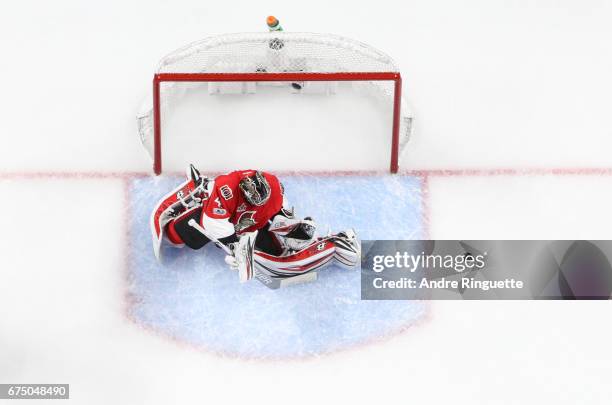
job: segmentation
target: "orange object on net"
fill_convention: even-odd
[[[273,27],[277,25],[278,24],[278,20],[276,17],[272,16],[268,16],[267,19],[267,24],[269,27]]]

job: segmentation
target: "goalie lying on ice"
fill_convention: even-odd
[[[211,241],[226,252],[226,263],[239,272],[241,282],[256,277],[267,285],[271,282],[303,275],[334,261],[349,267],[355,266],[360,258],[360,245],[354,232],[350,230],[317,238],[315,222],[310,218],[297,219],[285,200],[282,186],[277,177],[271,174],[252,170],[236,171],[211,179],[204,177],[191,165],[187,172],[187,180],[159,201],[150,217],[155,256],[160,260],[162,241],[167,241],[170,246],[199,249]]]

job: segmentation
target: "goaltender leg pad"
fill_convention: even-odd
[[[341,264],[346,267],[355,267],[361,259],[361,245],[354,231],[351,229],[332,236],[331,237],[336,249],[334,258]]]
[[[150,220],[150,227],[152,235],[154,253],[157,260],[161,260],[161,246],[164,235],[164,227],[175,217],[180,213],[179,206],[179,194],[183,190],[189,188],[191,181],[187,180],[159,200],[152,212]]]
[[[199,177],[199,173],[195,172],[197,179],[194,175],[192,167],[188,169],[187,180],[159,200],[151,214],[150,223],[150,227],[152,234],[154,252],[157,259],[160,260],[161,256],[161,245],[164,235],[166,225],[179,215],[188,209],[201,205],[201,201],[206,198],[205,190],[207,179]],[[196,181],[199,183],[197,186]]]
[[[286,284],[294,284],[287,280],[295,278],[296,283],[316,280],[316,275],[305,278],[307,274],[312,273],[316,274],[318,270],[332,263],[336,262],[345,267],[354,267],[359,263],[361,252],[360,243],[352,229],[347,231],[317,239],[306,248],[292,254],[277,256],[255,250],[255,261],[256,277],[269,288],[278,288]]]
[[[291,277],[321,268],[333,260],[335,252],[335,246],[333,242],[327,238],[323,238],[314,242],[306,248],[292,254],[284,256],[276,256],[257,251],[255,253],[255,259],[256,269],[268,274],[272,277],[280,278]]]

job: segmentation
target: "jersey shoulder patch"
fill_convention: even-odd
[[[229,200],[233,198],[233,193],[231,189],[228,185],[224,185],[219,188],[219,190],[221,195],[225,200]]]

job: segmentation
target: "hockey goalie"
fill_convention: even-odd
[[[187,171],[187,180],[159,201],[151,216],[151,227],[155,257],[160,261],[162,243],[178,248],[199,249],[211,241],[225,252],[225,261],[231,269],[238,270],[240,282],[256,278],[270,288],[277,288],[294,283],[316,280],[316,270],[334,262],[347,267],[354,267],[360,259],[360,244],[353,229],[321,237],[317,235],[315,221],[309,217],[300,219],[295,216],[293,208],[289,208],[282,185],[276,176],[269,173],[253,170],[236,171],[211,179],[202,176],[191,164]]]

